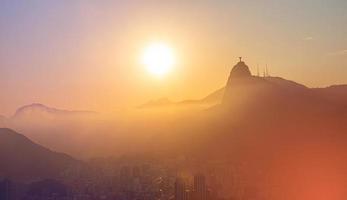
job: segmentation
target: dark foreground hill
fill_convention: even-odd
[[[33,142],[26,137],[10,129],[0,128],[0,177],[8,177],[18,179],[47,178],[51,177],[52,178],[58,177],[63,171],[74,165],[78,164],[80,162],[65,154],[54,152],[48,149]]]

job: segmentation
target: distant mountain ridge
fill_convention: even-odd
[[[347,102],[347,86],[346,84],[344,85],[334,85],[324,88],[315,88],[311,89],[318,93],[325,98],[330,100],[342,102]]]
[[[28,122],[31,121],[36,121],[40,122],[40,120],[49,120],[60,119],[64,120],[79,119],[89,118],[95,116],[97,113],[93,111],[88,111],[70,110],[60,109],[47,106],[43,104],[38,103],[35,103],[27,105],[21,107],[17,109],[13,116],[12,116],[7,120],[11,122],[20,121]]]
[[[182,151],[189,156],[197,155],[206,161],[211,158],[230,159],[234,161],[238,157],[242,163],[246,156],[250,166],[257,166],[261,163],[267,164],[264,158],[269,158],[278,151],[285,151],[289,141],[308,143],[329,140],[345,141],[347,126],[347,85],[332,86],[325,88],[310,88],[298,83],[278,77],[264,76],[255,76],[250,73],[248,66],[241,62],[236,65],[237,69],[231,71],[228,81],[224,87],[210,95],[217,103],[198,113],[194,116],[189,115],[177,123],[179,128],[175,127],[172,134],[177,143],[172,144],[172,138],[163,143],[164,148],[172,145],[172,152]],[[165,141],[165,137],[154,141]],[[164,135],[162,130],[157,137]],[[184,134],[175,134],[181,130]],[[182,150],[177,147],[189,147]]]
[[[154,108],[158,107],[177,106],[188,106],[201,105],[212,106],[216,104],[220,103],[224,93],[224,87],[222,88],[217,90],[213,92],[205,97],[201,99],[177,101],[172,101],[167,98],[161,98],[156,100],[152,100],[139,106],[138,108]]]
[[[10,129],[4,128],[0,128],[0,177],[9,177],[17,179],[34,179],[39,177],[41,178],[58,177],[63,171],[68,169],[68,168],[81,163],[66,154],[54,152],[44,147],[33,142],[25,136],[18,133]]]
[[[88,152],[88,156],[101,155],[106,152],[111,154],[128,151],[128,143],[133,144],[136,137],[140,145],[136,145],[136,149],[141,149],[140,146],[148,148],[147,144],[141,144],[140,134],[135,136],[130,133],[147,133],[142,135],[165,138],[161,144],[154,140],[153,148],[161,145],[166,148],[171,144],[174,149],[182,144],[178,142],[173,145],[173,138],[179,138],[178,132],[182,132],[181,136],[185,137],[180,141],[203,141],[204,137],[208,138],[203,146],[205,148],[218,144],[217,149],[224,147],[221,143],[225,143],[225,150],[232,146],[228,144],[235,139],[235,135],[250,135],[254,134],[265,135],[269,133],[289,133],[308,133],[315,132],[319,133],[336,132],[347,130],[347,128],[341,127],[347,120],[347,85],[336,85],[324,88],[309,88],[296,82],[279,77],[252,75],[249,70],[243,64],[238,67],[236,75],[232,69],[230,77],[225,86],[200,99],[180,101],[172,101],[166,98],[155,100],[139,106],[145,112],[143,123],[141,116],[137,126],[123,128],[124,123],[106,122],[101,125],[92,120],[87,121],[37,120],[33,123],[27,123],[35,113],[29,110],[37,110],[50,116],[58,116],[64,119],[76,115],[66,114],[72,111],[56,109],[47,109],[43,106],[36,104],[20,109],[18,113],[28,113],[26,120],[19,120],[10,127],[19,130],[40,143],[63,152],[79,157],[84,152]],[[134,137],[122,140],[114,137],[115,136]],[[154,110],[153,119],[146,112],[151,113],[151,108],[159,110]],[[165,127],[156,132],[155,128],[159,125]],[[181,111],[181,107],[190,109]],[[170,115],[177,110],[177,115]],[[69,138],[71,142],[67,142],[65,138]],[[100,133],[106,135],[100,138]],[[208,148],[211,153],[213,148]],[[186,139],[191,136],[194,139]],[[168,107],[173,109],[164,110]]]
[[[1,115],[0,116],[0,127],[5,127],[6,125],[7,118],[5,116]]]
[[[269,76],[267,77],[263,77],[251,76],[255,79],[258,79],[258,83],[261,80],[266,82],[270,85],[279,87],[285,91],[298,91],[310,93],[314,94],[320,97],[341,102],[347,102],[347,85],[336,85],[330,86],[323,88],[309,88],[303,85],[296,82],[279,77],[273,77]],[[152,108],[184,106],[204,105],[211,106],[217,105],[221,103],[223,99],[226,87],[223,87],[211,93],[202,99],[190,100],[177,101],[177,102],[171,100],[167,98],[163,98],[156,100],[152,100],[139,106],[139,108]],[[255,86],[258,84],[254,82]]]
[[[245,103],[242,101],[251,101],[255,98],[258,102],[262,98],[267,98],[267,101],[272,101],[287,96],[286,98],[290,99],[294,96],[300,98],[304,96],[308,97],[309,96],[317,98],[324,98],[337,101],[339,100],[343,102],[347,97],[347,85],[337,85],[324,88],[309,88],[296,82],[279,77],[270,77],[267,73],[262,76],[255,76],[251,74],[251,72],[245,62],[240,59],[240,60],[232,69],[228,78],[226,86],[213,92],[204,98],[196,100],[187,100],[176,102],[171,101],[166,98],[164,98],[146,103],[140,106],[140,108],[149,108],[173,106],[206,105],[212,106],[228,102],[232,104],[231,102],[239,101],[239,103]]]
[[[49,114],[60,115],[87,115],[96,114],[96,112],[90,111],[85,111],[67,110],[59,109],[51,107],[49,107],[43,104],[38,103],[34,103],[32,104],[23,106],[17,109],[14,115],[12,116],[15,118],[25,114],[36,113],[40,112]]]

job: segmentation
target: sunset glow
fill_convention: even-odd
[[[170,1],[156,0],[146,1],[118,0],[112,1],[2,0],[0,7],[0,200],[202,200],[347,200],[347,0],[282,0],[247,1],[239,0]]]
[[[154,75],[158,77],[162,77],[169,72],[172,68],[175,62],[175,60],[173,52],[171,48],[166,45],[162,43],[154,43],[147,47],[143,53],[142,62],[150,74]]]

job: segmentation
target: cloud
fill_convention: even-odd
[[[330,56],[343,56],[347,55],[347,49],[342,49],[344,50],[341,50],[334,52],[329,53]]]
[[[315,39],[311,36],[309,36],[302,39],[305,41],[310,41]]]

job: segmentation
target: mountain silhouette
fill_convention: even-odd
[[[256,111],[258,113],[263,109],[269,112],[272,108],[277,109],[282,106],[285,107],[292,106],[295,104],[303,103],[310,94],[309,89],[304,86],[291,81],[286,80],[282,78],[278,78],[266,76],[262,77],[258,76],[252,76],[247,65],[241,61],[233,67],[229,76],[225,89],[225,93],[222,102],[223,110],[227,105],[228,109],[241,110],[248,110],[252,112]]]
[[[205,106],[207,107],[215,105],[220,103],[223,97],[224,93],[224,87],[222,88],[217,90],[213,92],[205,97],[201,99],[189,99],[181,101],[172,101],[167,98],[161,98],[156,100],[152,100],[137,107],[140,108],[151,108],[170,107],[175,107],[194,106]]]
[[[26,137],[10,129],[4,128],[0,128],[0,177],[8,177],[16,179],[22,179],[45,178],[54,178],[59,176],[62,172],[70,167],[75,165],[80,164],[80,162],[65,154],[54,152],[48,149],[33,142]]]
[[[4,116],[0,115],[0,127],[5,127],[6,125],[7,118]]]
[[[53,123],[47,123],[43,120],[37,120],[37,123],[26,123],[32,119],[28,117],[18,123],[12,123],[11,128],[18,130],[38,142],[53,149],[81,158],[96,156],[110,155],[126,153],[130,151],[160,151],[160,148],[171,150],[172,152],[187,151],[187,153],[196,152],[201,155],[222,155],[241,144],[253,144],[249,142],[237,142],[248,137],[261,138],[266,138],[270,135],[308,135],[333,133],[338,135],[347,130],[347,100],[347,85],[339,85],[322,88],[309,88],[296,82],[279,77],[252,75],[245,62],[241,62],[231,69],[230,75],[226,82],[225,86],[200,99],[175,102],[165,98],[149,102],[141,107],[144,115],[135,116],[125,123],[112,120],[103,120],[103,124],[97,120],[73,121],[53,120]],[[61,116],[61,118],[69,118],[71,111],[57,109],[47,110],[46,106],[35,104],[18,109],[17,115],[19,120],[25,116],[34,116],[38,113],[51,113],[47,116]],[[177,107],[184,106],[197,108],[199,110],[189,110],[182,112]],[[177,114],[171,116],[164,108],[173,107]],[[151,108],[163,108],[163,112],[150,112]],[[151,115],[147,115],[146,108]]]
[[[323,98],[332,102],[338,102],[342,104],[347,104],[347,85],[335,85],[324,88],[314,88],[313,90],[317,93]]]
[[[140,108],[174,107],[179,106],[194,106],[205,105],[208,107],[221,105],[232,107],[236,109],[241,108],[256,109],[266,109],[266,107],[270,105],[275,106],[293,107],[298,106],[297,108],[303,107],[307,104],[311,104],[309,107],[319,104],[319,106],[328,107],[345,107],[347,103],[347,85],[336,85],[323,88],[309,88],[299,83],[279,77],[274,77],[266,75],[262,76],[253,76],[247,65],[242,60],[233,67],[231,71],[225,87],[223,87],[213,92],[202,99],[192,100],[186,100],[175,102],[165,98],[148,102],[140,106]]]
[[[239,62],[232,70],[225,88],[225,92],[221,106],[225,109],[232,109],[253,112],[254,115],[258,115],[262,112],[267,114],[275,112],[279,114],[282,110],[284,116],[292,114],[310,114],[319,112],[320,114],[330,116],[346,110],[347,102],[347,87],[343,85],[339,86],[333,86],[325,88],[310,88],[292,81],[277,77],[264,76],[264,77],[250,75],[248,67],[243,62]]]
[[[212,106],[217,105],[223,102],[224,105],[227,101],[230,104],[234,104],[234,106],[240,106],[239,103],[245,101],[249,101],[255,99],[263,98],[267,95],[270,102],[276,98],[282,96],[282,98],[287,96],[296,95],[292,93],[302,94],[309,91],[309,88],[301,84],[288,80],[278,77],[274,77],[266,76],[262,77],[258,76],[253,76],[250,71],[248,66],[242,60],[233,67],[228,78],[226,86],[213,92],[205,97],[201,99],[195,100],[186,100],[178,102],[173,102],[166,98],[155,101],[151,101],[139,107],[143,108],[147,108],[171,106],[184,106],[205,105]],[[237,100],[238,98],[240,101],[238,104]],[[224,98],[229,99],[227,100],[222,100]],[[234,96],[231,100],[231,96]]]
[[[248,67],[244,62],[241,61],[233,67],[228,78],[220,104],[212,107],[204,112],[204,119],[196,123],[194,131],[184,134],[184,138],[190,138],[189,133],[193,139],[186,139],[189,141],[199,141],[198,146],[197,154],[207,156],[204,158],[221,156],[223,158],[236,156],[237,155],[230,156],[229,153],[238,151],[240,155],[245,156],[239,152],[255,153],[252,155],[258,155],[272,147],[278,147],[289,141],[309,142],[315,140],[321,141],[326,140],[330,141],[339,140],[344,141],[345,134],[347,130],[347,85],[332,86],[325,88],[310,88],[292,81],[278,77],[262,76],[255,76],[251,74]],[[262,155],[269,155],[272,153],[267,151]],[[254,161],[260,161],[255,156]]]
[[[152,107],[167,106],[173,105],[176,103],[171,101],[167,98],[159,98],[161,99],[154,100],[150,100],[150,101],[143,104],[139,106],[137,107],[139,108],[148,108]]]
[[[92,115],[96,114],[96,112],[90,111],[73,111],[60,109],[49,107],[45,105],[37,103],[33,103],[33,104],[23,106],[17,109],[15,113],[12,117],[12,119],[22,119],[34,117],[42,117],[42,118],[46,117],[51,118],[58,117],[62,117],[85,116]]]
[[[247,65],[241,61],[233,67],[224,87],[212,93],[208,98],[213,98],[215,102],[221,102],[193,114],[184,116],[180,119],[175,119],[175,123],[168,122],[167,129],[161,128],[157,135],[153,135],[153,141],[161,141],[163,148],[168,149],[172,146],[172,152],[179,152],[189,156],[193,155],[200,157],[204,160],[212,158],[225,160],[226,159],[235,160],[242,158],[252,157],[252,162],[263,162],[256,155],[261,155],[267,157],[273,152],[279,151],[291,141],[295,143],[309,143],[315,141],[344,141],[347,130],[347,85],[332,86],[324,88],[309,88],[296,82],[279,77],[252,75]],[[161,146],[156,143],[151,146]]]
[[[232,69],[230,73],[230,75],[228,81],[229,83],[230,79],[235,78],[249,77],[252,76],[248,66],[241,60],[241,58],[240,57],[240,62],[237,63]]]
[[[234,170],[237,177],[244,181],[240,184],[233,182],[233,177],[230,177],[229,188],[245,187],[254,188],[255,193],[261,193],[274,192],[274,187],[285,194],[292,185],[297,185],[305,181],[310,180],[309,186],[323,185],[331,191],[335,188],[325,181],[326,174],[338,177],[345,181],[345,170],[347,166],[347,103],[346,99],[347,93],[347,85],[332,86],[324,88],[309,88],[301,84],[280,77],[262,76],[252,75],[247,65],[243,62],[239,62],[232,68],[225,86],[220,92],[224,94],[219,98],[221,103],[199,112],[195,115],[191,115],[167,126],[172,130],[171,134],[164,135],[162,130],[154,137],[152,147],[160,141],[165,141],[163,145],[165,150],[171,144],[173,154],[186,155],[186,166],[192,165],[193,170],[203,168],[215,162],[229,165]],[[201,164],[194,164],[194,160],[198,160]],[[276,196],[272,199],[282,199]],[[229,194],[234,195],[231,189]],[[347,185],[344,181],[343,188]]]

